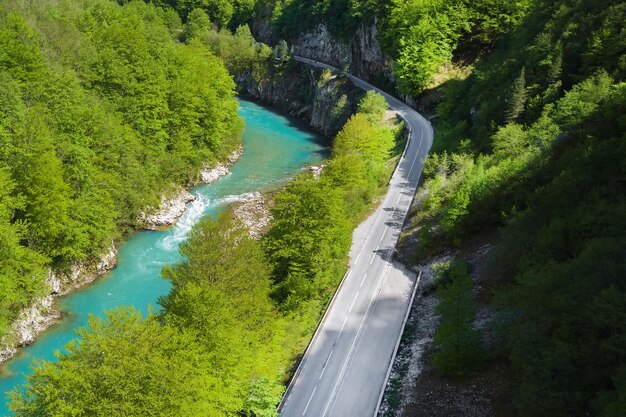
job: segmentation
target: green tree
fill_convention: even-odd
[[[523,113],[527,98],[526,85],[525,68],[522,68],[518,77],[514,80],[510,97],[508,103],[508,107],[506,115],[506,122],[511,123],[517,120]]]
[[[387,103],[385,99],[382,95],[378,93],[373,90],[369,90],[365,95],[359,102],[358,107],[358,112],[361,113],[366,114],[372,123],[377,124],[382,123],[386,111],[388,107]]]
[[[191,11],[187,17],[187,22],[184,29],[183,36],[186,41],[205,35],[207,31],[211,30],[211,22],[209,17],[203,9],[198,8]]]
[[[232,218],[228,212],[219,216],[218,220],[206,219],[195,227],[188,241],[180,248],[185,260],[171,267],[164,268],[162,275],[173,284],[172,291],[160,300],[163,310],[162,315],[166,323],[183,331],[193,331],[196,342],[206,350],[204,361],[220,384],[207,391],[211,397],[223,399],[219,409],[226,414],[235,414],[242,411],[271,413],[275,410],[276,402],[271,402],[283,392],[277,374],[285,355],[279,344],[283,325],[270,299],[270,285],[271,269],[258,242],[249,237],[247,229]]]
[[[439,350],[432,356],[436,368],[445,374],[455,378],[466,377],[480,368],[484,359],[481,335],[473,326],[474,313],[475,309],[472,291],[472,283],[467,271],[467,266],[463,263],[459,262],[447,265],[439,271],[437,279],[440,283],[437,293],[439,300],[436,311],[441,317],[441,322],[434,337]]]
[[[327,293],[342,275],[342,270],[345,266],[345,255],[349,249],[351,236],[351,226],[346,216],[341,190],[328,187],[321,181],[314,181],[310,177],[304,176],[291,182],[288,187],[277,195],[272,213],[274,217],[272,228],[265,237],[264,243],[270,259],[274,266],[274,275],[277,286],[275,294],[286,310],[296,309],[303,302]]]
[[[16,389],[11,394],[11,408],[16,416],[53,415],[169,416],[177,414],[192,416],[215,416],[222,415],[220,399],[205,394],[220,383],[208,370],[203,357],[203,351],[189,334],[181,333],[168,326],[162,326],[154,314],[144,320],[139,312],[128,308],[120,308],[107,314],[105,318],[90,317],[89,326],[78,331],[79,341],[70,342],[65,348],[67,352],[58,354],[58,362],[38,362],[24,390]]]

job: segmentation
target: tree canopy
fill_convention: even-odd
[[[148,205],[157,205],[161,194],[193,180],[202,165],[224,157],[237,146],[242,125],[234,96],[234,83],[220,59],[201,43],[181,44],[170,30],[172,19],[171,13],[143,2],[132,2],[123,6],[104,0],[80,1],[0,2],[0,81],[4,89],[0,99],[0,168],[1,182],[0,221],[3,259],[0,274],[0,337],[8,331],[7,326],[34,297],[43,294],[46,267],[63,270],[80,261],[92,262],[116,239],[136,227],[138,214]]]

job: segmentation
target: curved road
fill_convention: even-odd
[[[417,283],[416,275],[392,260],[392,255],[421,175],[424,161],[432,144],[433,131],[429,122],[406,104],[348,73],[348,78],[357,86],[366,90],[374,90],[383,95],[391,108],[404,119],[409,128],[409,141],[390,181],[387,193],[382,203],[374,213],[354,231],[350,257],[350,267],[309,345],[279,407],[281,417],[366,417],[375,415],[386,384],[390,364],[394,357]],[[295,60],[308,64],[337,71],[334,67],[295,55]]]

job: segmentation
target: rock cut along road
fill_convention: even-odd
[[[362,80],[347,73],[348,78],[357,86],[365,90],[374,90],[384,96],[390,108],[403,118],[409,129],[409,141],[393,175],[383,202],[371,216],[354,231],[350,257],[350,267],[309,345],[279,407],[280,417],[360,417],[375,416],[387,380],[389,367],[394,356],[416,285],[416,275],[393,260],[392,255],[418,184],[423,168],[423,164],[433,141],[433,131],[429,122],[406,104]],[[308,64],[337,71],[334,67],[302,57],[293,56],[295,60]]]

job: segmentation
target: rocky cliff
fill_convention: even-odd
[[[291,42],[291,50],[294,54],[331,64],[339,68],[346,68],[355,76],[382,87],[389,87],[393,84],[392,60],[384,54],[378,40],[376,21],[371,24],[361,23],[351,40],[347,42],[343,42],[333,36],[324,24],[319,24],[312,30],[302,34]]]
[[[314,129],[328,136],[334,136],[356,109],[356,104],[363,93],[357,88],[345,77],[334,75],[292,60],[286,65],[280,68],[272,67],[265,79],[257,80],[249,71],[236,77],[239,91],[241,95],[258,100],[306,122]]]

